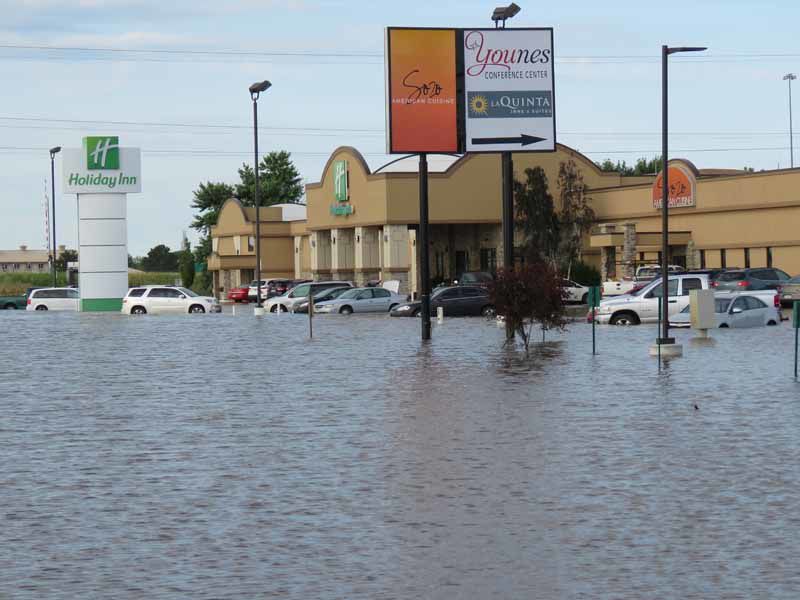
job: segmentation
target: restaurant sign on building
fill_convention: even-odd
[[[349,202],[350,198],[349,191],[349,173],[348,162],[345,160],[339,160],[333,163],[334,193],[335,203],[331,205],[330,209],[331,215],[338,216],[348,216],[354,214],[354,208]]]
[[[671,162],[668,166],[668,183],[669,187],[668,200],[668,208],[694,207],[696,203],[696,176],[690,167],[682,162]],[[653,208],[658,209],[662,208],[663,188],[663,173],[659,173],[652,187],[652,200]]]

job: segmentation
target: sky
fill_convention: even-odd
[[[267,78],[274,86],[259,99],[259,145],[262,152],[288,149],[305,183],[318,181],[330,153],[342,144],[357,147],[374,169],[390,159],[385,153],[384,30],[386,26],[487,27],[496,1],[456,0],[215,0],[0,0],[0,249],[45,247],[43,196],[49,186],[50,146],[79,147],[85,135],[118,135],[122,146],[142,147],[142,193],[128,196],[128,246],[136,257],[160,242],[177,249],[184,230],[194,242],[196,235],[190,228],[192,193],[204,181],[237,182],[240,164],[252,161],[252,107],[247,86]],[[800,54],[795,25],[800,19],[800,3],[783,0],[759,3],[736,0],[673,0],[663,11],[632,1],[517,2],[523,9],[508,25],[554,27],[557,139],[597,160],[634,160],[660,155],[661,44],[710,47],[703,55],[670,58],[670,156],[687,158],[700,168],[715,167],[769,169],[789,167],[788,90],[782,75],[800,69]],[[76,197],[61,194],[58,163],[56,185],[58,243],[77,246]]]

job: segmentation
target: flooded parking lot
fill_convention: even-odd
[[[307,319],[296,314],[253,318],[249,309],[219,315],[129,318],[120,315],[0,313],[0,336],[6,349],[0,380],[0,598],[255,598],[796,598],[800,589],[799,443],[800,388],[792,379],[793,331],[790,326],[714,332],[715,346],[692,345],[692,331],[674,332],[686,354],[660,371],[646,352],[656,336],[655,326],[598,329],[598,356],[591,356],[591,327],[577,323],[525,355],[503,347],[504,330],[481,319],[452,319],[434,327],[432,344],[419,343],[419,320],[379,316],[317,317],[313,342],[307,339]]]

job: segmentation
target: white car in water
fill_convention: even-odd
[[[314,312],[320,314],[333,313],[346,314],[366,312],[388,312],[398,305],[408,302],[407,296],[394,293],[382,287],[370,287],[366,288],[354,288],[342,293],[337,299],[315,303]]]
[[[624,325],[636,325],[640,323],[657,322],[659,318],[659,299],[662,293],[662,278],[657,278],[639,290],[631,293],[609,298],[603,299],[594,315],[597,323],[601,324]],[[681,274],[668,277],[668,307],[669,315],[675,315],[683,310],[689,303],[690,291],[694,289],[709,289],[710,285],[708,274]]]
[[[766,290],[767,293],[715,293],[715,317],[718,328],[737,328],[771,326],[778,325],[781,321],[780,309],[775,305],[780,303],[779,295],[773,290]],[[670,327],[691,327],[691,308],[688,304],[679,314],[670,317]]]
[[[221,312],[221,307],[215,298],[200,296],[191,290],[183,287],[163,286],[138,286],[130,289],[123,299],[122,313],[135,315],[144,314],[172,314]]]
[[[80,297],[79,290],[74,288],[42,288],[32,290],[27,299],[26,311],[78,311],[79,307]]]

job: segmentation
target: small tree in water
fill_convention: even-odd
[[[504,316],[507,324],[522,339],[527,355],[534,324],[541,326],[543,341],[547,329],[556,329],[561,330],[566,326],[565,307],[566,290],[562,286],[562,278],[550,263],[540,260],[515,269],[500,269],[490,289],[490,295],[498,313]]]

